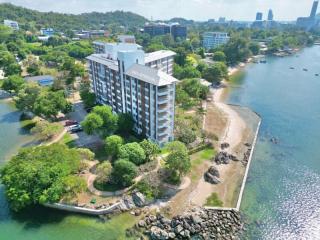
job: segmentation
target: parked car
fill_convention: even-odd
[[[70,126],[79,124],[77,123],[79,122],[72,120],[68,120],[65,122],[65,126]]]
[[[80,132],[84,130],[83,129],[81,125],[79,124],[71,126],[70,126],[68,130],[69,132],[74,133]]]

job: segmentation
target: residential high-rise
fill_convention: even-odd
[[[182,40],[186,39],[187,35],[187,28],[184,26],[179,25],[181,24],[176,23],[171,25],[171,34],[172,36],[175,40],[179,38]]]
[[[207,32],[203,34],[203,47],[207,50],[215,48],[223,44],[226,44],[229,40],[230,38],[226,32]]]
[[[134,130],[139,134],[143,134],[151,140],[161,145],[173,140],[174,120],[175,85],[178,80],[171,76],[173,71],[173,58],[175,53],[171,51],[159,51],[147,54],[136,44],[114,43],[105,43],[103,54],[94,54],[87,57],[92,91],[96,94],[97,100],[100,104],[106,104],[112,107],[113,111],[117,113],[128,113],[132,116],[135,123]]]
[[[172,36],[175,40],[178,38],[182,39],[186,39],[187,35],[187,27],[183,26],[178,23],[174,23],[170,25],[169,24],[161,23],[147,23],[144,27],[144,33],[146,33],[150,35],[152,37],[162,35],[171,34]]]
[[[309,17],[299,17],[297,20],[296,24],[297,26],[302,28],[306,30],[309,30],[313,28],[317,25],[317,22],[316,15],[319,1],[317,0],[313,2],[313,4],[312,9]]]
[[[256,17],[256,21],[262,21],[263,17],[263,13],[259,12],[257,12]]]
[[[267,20],[269,21],[273,21],[274,17],[272,9],[270,9],[268,13],[268,17]]]
[[[170,29],[170,25],[163,23],[149,23],[144,26],[144,32],[148,34],[153,37],[156,36],[170,34],[171,30]]]
[[[316,15],[319,2],[318,0],[314,1],[313,4],[312,9],[310,14],[310,18],[315,19]]]

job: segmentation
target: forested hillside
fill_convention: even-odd
[[[64,14],[52,12],[47,13],[29,9],[21,7],[6,3],[2,3],[4,4],[0,4],[0,22],[3,22],[4,19],[8,19],[18,21],[21,27],[25,30],[38,30],[42,27],[52,27],[57,30],[62,31],[76,29],[106,29],[110,26],[115,25],[129,27],[127,28],[142,26],[147,20],[143,17],[139,15],[129,12],[118,11],[112,12],[100,13],[96,12],[79,14],[80,15],[68,14]]]

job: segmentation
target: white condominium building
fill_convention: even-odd
[[[230,37],[229,38],[228,33],[222,32],[207,32],[203,34],[203,47],[207,50],[215,48],[223,44],[225,44],[229,41]]]
[[[115,113],[130,113],[135,123],[134,130],[139,134],[143,134],[151,140],[161,145],[173,140],[174,120],[175,85],[178,80],[172,77],[174,51],[160,51],[146,55],[139,45],[135,44],[115,43],[105,43],[103,54],[94,54],[88,57],[89,69],[92,90],[96,93],[98,103],[110,105]]]

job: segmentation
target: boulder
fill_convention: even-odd
[[[143,220],[141,220],[138,222],[138,226],[141,227],[145,227],[146,226],[146,222]]]
[[[208,172],[206,172],[204,176],[205,181],[210,183],[213,184],[217,184],[221,182],[217,179],[218,178],[214,176]]]
[[[146,201],[145,197],[142,193],[138,192],[134,192],[132,195],[132,197],[134,204],[138,207],[142,207],[146,205]]]
[[[161,228],[154,226],[152,228],[151,226],[150,233],[151,239],[158,240],[164,240],[169,239],[169,235],[166,231],[161,229]]]
[[[211,166],[208,170],[207,172],[211,173],[210,174],[219,178],[220,176],[219,172],[217,168],[213,166]]]

